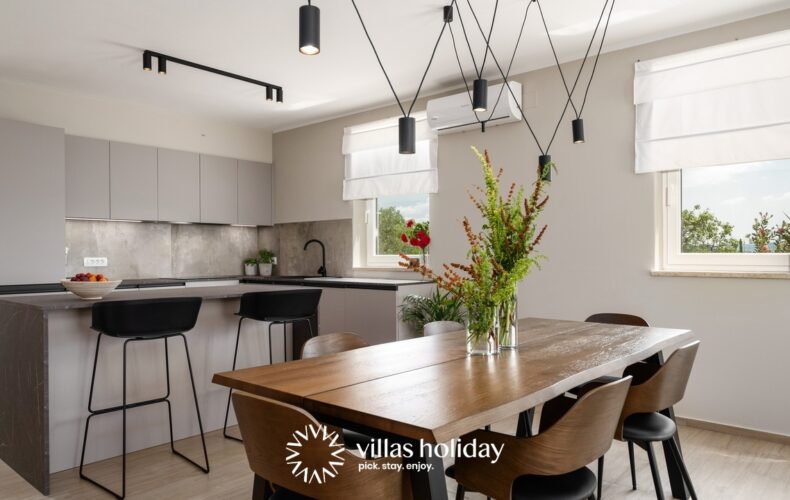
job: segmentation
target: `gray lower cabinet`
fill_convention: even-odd
[[[158,198],[158,220],[172,222],[200,222],[200,155],[196,153],[158,148],[158,182],[157,186]]]
[[[108,140],[97,139],[65,135],[65,153],[66,217],[77,218],[87,218],[110,219],[110,146]]]
[[[158,220],[157,163],[157,151],[155,147],[116,142],[110,142],[110,215],[112,219],[121,220],[133,220],[154,221]]]
[[[0,253],[2,260],[0,267],[0,285],[28,283],[32,284],[56,282],[63,277],[65,238],[65,142],[63,129],[30,124],[11,120],[0,119],[0,204]]]
[[[267,226],[272,225],[272,166],[264,163],[238,160],[238,223],[245,225]]]
[[[207,155],[200,155],[200,219],[202,223],[236,224],[238,220],[238,163],[237,159]]]
[[[345,289],[341,288],[322,288],[322,292],[319,304],[318,319],[320,334],[335,333],[347,331],[345,324]]]

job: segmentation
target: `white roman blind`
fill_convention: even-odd
[[[394,118],[344,129],[342,152],[346,158],[345,177],[343,187],[343,200],[368,199],[405,194],[434,193],[438,192],[437,147],[436,134],[429,128],[425,113],[414,115],[416,119],[416,153],[409,155],[401,155],[398,151],[398,119]]]
[[[691,167],[724,165],[790,158],[790,30],[637,63],[634,86],[634,102],[636,106],[636,173],[676,170]]]

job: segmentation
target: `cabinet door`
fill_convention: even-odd
[[[158,220],[172,222],[200,222],[200,161],[198,153],[193,153],[159,148],[158,153]]]
[[[135,220],[154,221],[158,219],[157,198],[157,151],[155,147],[116,142],[110,142],[110,214],[112,219],[121,220]]]
[[[200,192],[201,222],[207,223],[234,224],[238,222],[238,175],[237,160],[228,158],[206,155],[200,155]]]
[[[267,226],[272,224],[272,169],[271,165],[255,162],[239,160],[238,165],[238,223],[245,225]]]
[[[66,135],[65,140],[65,172],[66,194],[66,217],[110,219],[110,148],[108,140],[104,140]]]
[[[387,290],[352,289],[347,288],[345,298],[345,330],[362,336],[370,345],[391,342],[397,340],[397,323],[396,292]]]
[[[345,332],[350,330],[346,329],[345,320],[345,289],[339,288],[322,288],[322,292],[318,310],[318,333],[323,335],[329,333]]]
[[[60,129],[0,119],[0,206],[0,285],[31,283],[51,283],[57,281],[64,276],[65,207],[64,130]]]

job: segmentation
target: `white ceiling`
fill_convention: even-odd
[[[305,57],[298,52],[298,7],[305,2],[278,0],[5,0],[0,3],[0,78],[39,84],[72,92],[144,103],[180,112],[212,116],[263,129],[280,130],[392,102],[391,93],[379,69],[349,0],[314,0],[322,13],[322,54]],[[411,100],[441,27],[442,6],[449,0],[356,0],[401,99]],[[787,8],[786,0],[618,0],[604,50],[620,48]],[[604,0],[543,0],[543,8],[561,60],[573,60],[583,55]],[[285,104],[265,102],[262,88],[170,63],[167,77],[142,71],[141,52],[145,48],[284,86]],[[533,7],[514,67],[514,74],[553,63],[537,10]],[[512,50],[527,0],[500,0],[492,44],[498,58],[505,62]],[[444,37],[423,89],[423,96],[461,83],[449,36]],[[494,0],[470,0],[486,29],[490,23]],[[478,30],[468,31],[479,59],[484,47]],[[473,27],[466,0],[459,1],[467,28]],[[485,74],[495,79],[496,68],[488,63]],[[463,51],[468,77],[472,72],[467,51]]]

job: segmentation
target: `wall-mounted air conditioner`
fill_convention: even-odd
[[[504,84],[492,85],[488,87],[488,105],[493,107],[496,102],[492,115],[491,109],[484,112],[480,112],[475,116],[469,94],[465,91],[461,93],[428,101],[427,106],[427,117],[430,127],[440,133],[451,133],[480,127],[478,120],[486,121],[486,127],[521,121],[521,115],[518,108],[522,102],[522,87],[520,83],[511,81],[509,85],[513,95]]]

